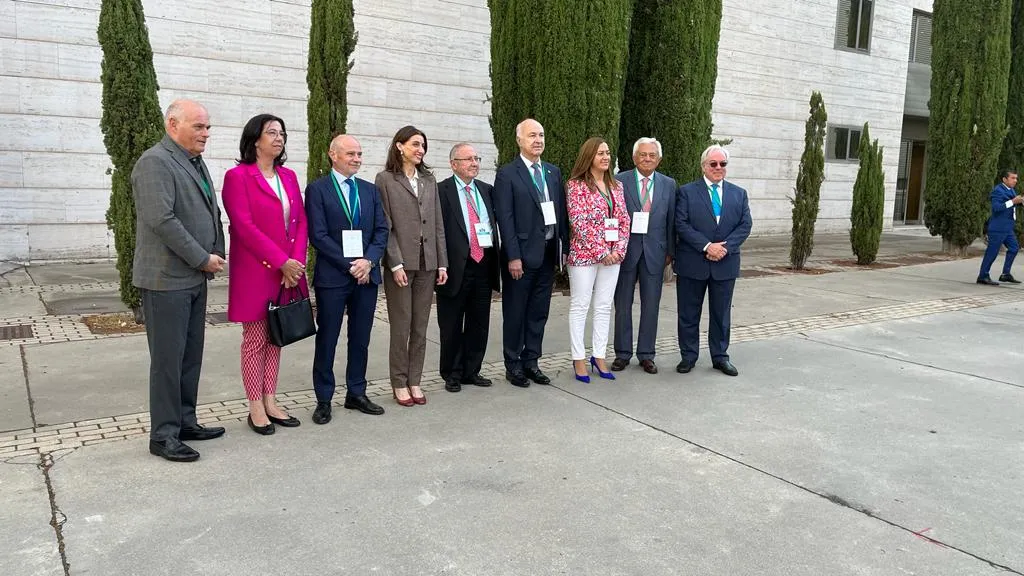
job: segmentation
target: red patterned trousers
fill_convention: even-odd
[[[259,401],[263,396],[275,395],[277,386],[280,360],[280,349],[269,342],[268,335],[268,326],[266,320],[243,323],[241,350],[241,363],[242,377],[248,401]]]

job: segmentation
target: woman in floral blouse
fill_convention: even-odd
[[[604,363],[609,334],[611,310],[620,264],[625,255],[629,238],[630,220],[623,194],[622,186],[611,174],[611,153],[608,145],[602,138],[594,137],[587,140],[581,148],[567,184],[567,207],[570,224],[570,246],[568,264],[571,293],[569,319],[572,355],[576,379],[583,382],[589,382],[584,337],[587,315],[592,301],[594,308],[592,341],[591,368],[596,368],[602,378],[615,379]]]

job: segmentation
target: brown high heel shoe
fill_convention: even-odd
[[[410,391],[411,400],[416,404],[419,405],[423,405],[427,403],[427,401],[425,395],[423,396],[419,396],[419,397],[412,395],[412,392]]]
[[[396,402],[400,405],[404,407],[412,407],[415,403],[414,399],[411,396],[409,399],[403,400],[397,398],[397,393],[393,390],[393,396]]]

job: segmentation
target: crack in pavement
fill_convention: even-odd
[[[628,420],[734,463],[738,465],[828,501],[836,505],[861,514],[928,542],[957,552],[989,565],[991,568],[1022,576],[1024,573],[1008,566],[1003,565],[946,542],[924,535],[922,530],[915,530],[876,514],[864,506],[860,506],[834,494],[818,491],[722,452],[640,419],[566,389],[554,383],[550,387]]]
[[[805,333],[794,334],[810,342],[840,349],[887,359],[895,361],[932,369],[943,372],[984,380],[1017,388],[1024,388],[1024,385],[997,379],[990,377],[952,369],[923,362],[916,361],[906,358],[894,356],[881,352],[817,339]]]

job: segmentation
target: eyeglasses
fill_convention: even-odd
[[[268,130],[263,133],[272,139],[276,139],[278,137],[286,138],[286,132],[282,131],[272,130]]]
[[[452,160],[459,161],[472,161],[481,162],[482,158],[478,156],[472,156],[474,157],[460,158],[455,158]]]
[[[640,153],[637,153],[638,158],[645,159],[651,159],[653,160],[659,158],[659,156],[656,152],[646,153],[642,152],[638,152]]]
[[[724,168],[728,165],[726,161],[719,162],[715,161],[712,161],[707,164],[712,168],[716,168],[720,166],[720,167]]]

